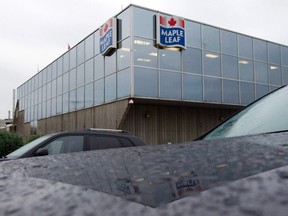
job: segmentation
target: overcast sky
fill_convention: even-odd
[[[54,60],[67,51],[68,42],[72,47],[95,30],[110,18],[120,12],[121,8],[125,8],[131,3],[176,15],[189,19],[264,39],[281,44],[288,45],[288,0],[133,0],[41,0],[0,0],[0,107],[0,119],[4,119],[8,118],[8,111],[12,109],[13,93],[13,89],[15,89],[37,73],[37,69],[41,70]]]

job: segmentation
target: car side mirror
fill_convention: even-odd
[[[46,148],[40,148],[36,151],[35,156],[43,156],[48,155],[48,149]]]

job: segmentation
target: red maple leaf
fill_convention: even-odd
[[[170,26],[173,26],[171,27],[175,26],[176,22],[176,20],[172,17],[168,22]]]
[[[104,28],[104,32],[106,32],[108,28],[108,24],[106,24]]]

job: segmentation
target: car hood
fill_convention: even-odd
[[[95,151],[25,159],[3,162],[0,166],[0,204],[0,215],[85,215],[90,213],[102,215],[178,215],[201,215],[205,214],[212,215],[236,212],[240,215],[272,215],[265,212],[266,207],[269,213],[277,211],[280,216],[287,203],[288,155],[288,133],[271,134],[234,138],[212,141],[201,141],[171,145],[148,146],[132,148]]]

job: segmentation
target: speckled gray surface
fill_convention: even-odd
[[[258,216],[287,215],[288,209],[288,151],[288,133],[281,133],[241,138],[234,138],[216,141],[198,141],[198,142],[173,145],[148,146],[132,148],[85,152],[6,161],[0,163],[0,215],[30,215],[147,215],[253,215]]]

